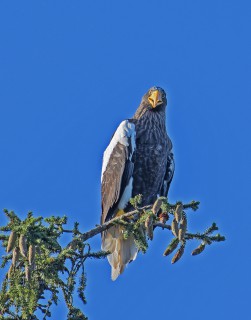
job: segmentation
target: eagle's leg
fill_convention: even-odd
[[[124,215],[126,213],[123,209],[119,209],[116,214],[115,217],[118,217]],[[129,221],[134,219],[134,215],[130,215],[132,216],[128,216],[124,218],[125,221],[129,222],[131,222]]]
[[[125,215],[125,211],[123,209],[119,209],[116,214],[115,217],[118,217],[123,215],[124,213]]]

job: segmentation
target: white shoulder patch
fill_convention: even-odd
[[[126,120],[122,122],[121,123],[117,129],[104,153],[103,158],[101,180],[102,182],[103,174],[105,171],[109,161],[111,155],[113,150],[117,144],[117,143],[121,143],[123,145],[127,147],[129,146],[129,142],[131,142],[132,150],[132,154],[130,154],[130,160],[135,149],[135,138],[136,134],[135,129],[135,125],[127,120]]]

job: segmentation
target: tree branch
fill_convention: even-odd
[[[81,233],[81,241],[85,241],[108,229],[117,223],[117,222],[122,221],[127,218],[135,217],[135,216],[139,215],[143,212],[152,208],[153,205],[148,205],[146,206],[137,208],[137,209],[114,218],[108,221],[101,225],[98,225],[94,228],[84,233],[79,232],[80,235]],[[183,209],[191,209],[194,211],[198,210],[199,201],[191,201],[191,202],[187,204],[183,204]],[[162,223],[156,223],[155,222],[154,227],[160,227],[163,229],[172,229],[170,228],[172,227]],[[177,204],[168,204],[169,209],[170,211],[175,210]],[[73,233],[73,230],[67,230],[63,229],[63,231],[69,233]],[[165,199],[167,198],[162,198]]]
[[[201,241],[198,247],[193,250],[192,255],[200,254],[207,245],[226,240],[221,234],[212,235],[219,227],[214,223],[202,233],[190,233],[187,229],[187,217],[185,210],[191,209],[196,212],[200,203],[195,201],[185,204],[178,202],[174,204],[168,203],[166,198],[162,197],[157,199],[154,204],[140,207],[141,196],[137,196],[130,201],[135,209],[112,219],[86,232],[79,231],[79,224],[75,222],[73,230],[65,229],[64,226],[67,222],[67,217],[57,217],[53,216],[48,218],[34,217],[30,211],[23,221],[13,211],[3,210],[9,220],[8,225],[0,227],[0,240],[7,253],[2,258],[1,269],[9,263],[9,270],[2,284],[2,288],[0,292],[0,315],[1,319],[22,319],[37,319],[35,312],[41,310],[44,320],[50,317],[52,303],[57,304],[59,291],[61,288],[68,311],[67,320],[77,319],[82,320],[87,319],[81,310],[74,306],[73,296],[76,291],[82,302],[86,303],[84,292],[86,284],[86,276],[84,268],[84,263],[87,258],[102,259],[110,253],[105,251],[92,252],[87,240],[107,230],[115,225],[119,225],[123,230],[123,235],[126,240],[131,235],[139,251],[145,253],[148,247],[148,239],[153,240],[154,229],[159,228],[171,231],[173,238],[164,252],[164,257],[177,250],[172,259],[172,263],[177,262],[182,256],[185,250],[187,241],[194,239]],[[72,238],[69,244],[63,247],[59,243],[60,237],[65,233],[70,233]],[[50,292],[51,298],[47,298],[47,303],[38,303],[45,299],[44,295],[45,291]],[[14,314],[13,309],[17,308]]]

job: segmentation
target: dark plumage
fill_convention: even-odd
[[[158,87],[153,87],[144,95],[140,104],[133,118],[122,122],[118,128],[104,154],[102,172],[102,214],[101,221],[102,223],[109,220],[118,214],[130,210],[129,199],[139,194],[143,195],[142,205],[152,204],[159,196],[167,196],[174,171],[174,164],[171,141],[166,132],[165,115],[167,102],[166,95],[163,89]],[[115,280],[119,274],[123,272],[125,266],[131,261],[135,259],[138,251],[136,247],[132,236],[128,239],[124,241],[121,227],[115,226],[106,231],[102,236],[102,249],[107,250],[111,252],[108,259],[112,267],[112,279]]]

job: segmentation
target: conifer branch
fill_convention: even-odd
[[[80,232],[78,223],[74,223],[74,229],[66,229],[67,217],[57,217],[53,216],[48,218],[34,217],[30,211],[23,221],[12,211],[4,210],[9,221],[6,226],[0,227],[0,240],[6,252],[2,259],[1,268],[9,267],[2,284],[0,295],[0,319],[9,319],[32,320],[41,319],[45,320],[51,316],[51,306],[58,303],[58,296],[60,289],[63,294],[68,311],[67,320],[77,319],[82,320],[87,319],[81,310],[75,307],[73,297],[76,292],[82,302],[86,303],[84,292],[86,285],[86,276],[84,265],[86,259],[101,259],[107,256],[110,252],[92,252],[90,246],[86,241],[116,225],[120,225],[124,230],[123,235],[125,239],[132,235],[139,250],[145,253],[148,247],[148,239],[153,240],[155,229],[169,230],[174,236],[164,253],[164,257],[176,251],[172,259],[173,264],[181,258],[185,251],[187,240],[200,240],[199,246],[193,250],[192,255],[197,255],[203,252],[207,245],[225,240],[225,236],[213,233],[219,229],[215,222],[202,233],[194,233],[188,232],[188,222],[186,210],[190,209],[194,211],[198,210],[199,202],[195,201],[185,204],[181,202],[170,204],[165,197],[158,198],[154,204],[140,207],[142,196],[140,195],[130,200],[134,209],[93,228],[86,232]],[[64,248],[60,244],[60,237],[66,233],[73,235],[71,240]],[[46,300],[44,295],[48,291],[51,296]]]
[[[118,217],[116,217],[108,221],[101,225],[98,225],[94,228],[84,233],[78,233],[82,235],[81,236],[82,241],[85,241],[107,230],[115,224],[120,221],[123,221],[125,218],[138,216],[143,212],[147,210],[152,208],[152,205],[146,205],[148,206],[140,207],[127,213],[125,213]],[[184,209],[191,209],[195,212],[198,208],[199,202],[197,201],[191,201],[190,203],[182,205]],[[162,223],[155,223],[154,225],[155,227],[159,227],[167,229],[171,226],[168,226]],[[170,211],[175,210],[177,204],[169,204],[169,207]],[[73,232],[73,230],[69,230],[63,229],[64,232],[71,233]],[[165,199],[164,196],[163,199]]]

